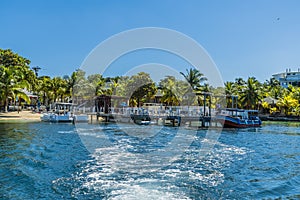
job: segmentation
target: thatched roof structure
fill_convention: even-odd
[[[271,97],[267,97],[262,100],[265,102],[266,102],[271,105],[275,105],[278,101],[278,100]]]

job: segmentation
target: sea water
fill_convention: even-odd
[[[0,124],[0,199],[131,199],[267,199],[300,199],[300,128],[298,124],[276,123],[264,124],[261,128],[249,129],[224,129],[213,140],[207,136],[207,130],[199,130],[184,128],[162,127],[153,125],[147,126],[141,126],[130,124],[112,124],[92,125],[88,124],[77,126],[70,124],[28,123]],[[205,152],[203,147],[209,147]]]

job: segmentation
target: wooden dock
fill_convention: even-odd
[[[185,125],[192,127],[200,127],[205,128],[212,127],[219,127],[219,126],[214,118],[209,116],[183,116],[173,115],[169,116],[163,115],[152,115],[150,117],[153,124],[161,125],[166,126],[173,126],[173,127]],[[133,121],[130,117],[130,116],[120,114],[104,113],[97,113],[93,112],[95,113],[86,113],[89,117],[89,123],[93,123],[110,122],[133,123]]]

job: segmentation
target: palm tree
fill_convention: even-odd
[[[244,78],[236,78],[235,80],[235,84],[238,86],[242,87],[247,83],[242,79]]]
[[[196,69],[191,68],[189,69],[190,70],[186,69],[186,74],[185,74],[182,72],[180,72],[181,76],[182,74],[183,76],[190,85],[190,86],[194,93],[201,94],[199,93],[203,92],[208,89],[208,85],[207,84],[201,85],[201,81],[203,80],[207,80],[204,76],[200,71]],[[201,103],[201,99],[199,95],[197,99],[198,105],[202,104]]]
[[[57,101],[57,96],[58,98],[59,91],[61,88],[61,80],[63,80],[59,77],[53,77],[55,78],[51,79],[50,88],[52,92],[53,96],[52,97],[54,102]]]
[[[87,77],[87,80],[86,80],[83,78],[80,79],[82,80],[78,80],[77,88],[78,87],[82,89],[80,90],[89,90],[89,95],[87,93],[87,96],[96,96],[99,95],[104,94],[105,88],[104,89],[105,83],[105,79],[101,76],[103,75],[97,74],[92,74]]]
[[[71,91],[72,97],[72,102],[79,103],[77,104],[83,103],[83,102],[86,98],[90,98],[92,95],[94,98],[95,89],[94,91],[93,83],[90,83],[86,78],[86,73],[82,70],[79,69],[75,71],[77,72],[73,72],[70,79],[69,86]]]
[[[284,110],[285,115],[287,115],[291,112],[292,112],[293,109],[298,107],[299,106],[298,101],[298,100],[293,98],[292,95],[287,95],[282,98],[281,97],[277,103],[277,106],[282,109]]]
[[[232,97],[236,95],[237,95],[237,88],[235,83],[234,82],[230,82],[229,81],[225,82],[225,89],[226,101],[227,107],[231,107],[235,106],[233,104],[236,102],[233,102],[233,98]]]
[[[270,78],[272,79],[266,81],[266,85],[272,87],[280,86],[280,82],[274,78]]]
[[[120,78],[118,75],[117,77],[111,78],[109,78],[109,84],[107,89],[106,92],[108,95],[116,95],[117,91],[117,87],[119,86],[118,82],[120,79]]]
[[[128,84],[130,79],[131,78],[127,76],[123,76],[119,78],[117,83],[117,87],[115,87],[114,92],[115,95],[125,97],[127,96],[127,92]]]
[[[9,49],[4,50],[0,49],[0,78],[1,98],[4,103],[5,107],[5,111],[7,111],[8,98],[13,98],[13,99],[17,96],[22,97],[26,100],[30,100],[29,99],[21,89],[30,89],[30,83],[34,86],[34,82],[31,80],[36,77],[30,72],[32,72],[29,67],[30,62],[31,61],[13,52]]]
[[[165,102],[167,106],[179,105],[180,103],[179,99],[176,96],[171,90],[164,89],[163,95],[161,99],[161,100],[164,104]]]
[[[42,101],[43,105],[48,105],[49,103],[49,101],[52,95],[51,84],[51,78],[48,76],[42,76],[38,78],[38,87],[37,89],[40,96],[42,96]]]
[[[21,71],[16,68],[1,66],[0,67],[0,81],[1,95],[4,99],[5,112],[6,112],[8,111],[7,107],[8,107],[9,98],[16,99],[17,96],[23,99],[27,102],[29,103],[30,101],[29,97],[21,90],[24,88],[28,88],[29,86],[28,82],[24,79],[24,75],[21,72]],[[17,80],[22,80],[18,82],[17,81]]]
[[[24,76],[21,78],[25,78],[23,79],[27,80],[28,84],[29,84],[29,88],[27,88],[28,90],[34,92],[32,93],[36,93],[37,92],[38,84],[38,80],[36,74],[32,70],[28,68],[24,68],[22,71],[22,72]],[[18,81],[20,81],[19,79]]]
[[[74,89],[77,79],[77,73],[76,71],[72,73],[71,76],[66,78],[67,85],[67,89],[69,92],[72,98],[74,95]]]
[[[60,78],[60,85],[58,89],[57,93],[60,98],[61,103],[62,102],[65,102],[65,99],[70,96],[70,94],[67,87],[67,83],[65,79]]]
[[[182,74],[183,76],[190,85],[193,90],[197,90],[195,89],[200,86],[200,82],[202,77],[204,76],[200,71],[196,69],[191,68],[189,69],[190,70],[186,69],[186,74],[185,74],[182,72],[180,72],[181,76]]]
[[[268,86],[264,91],[265,95],[268,96],[272,97],[273,98],[278,99],[284,96],[285,93],[287,92],[286,89],[280,86]]]
[[[245,86],[241,92],[240,98],[241,102],[244,106],[245,107],[249,109],[253,109],[257,108],[258,103],[261,99],[260,93],[261,91],[260,83],[253,77],[249,77],[247,81]]]
[[[183,101],[183,97],[186,92],[188,87],[185,81],[176,80],[176,78],[172,76],[166,76],[166,78],[162,79],[159,84],[159,86],[162,90],[163,91],[163,95],[161,100],[164,104],[165,103],[170,106],[174,105],[178,105]]]

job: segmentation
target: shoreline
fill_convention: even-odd
[[[41,113],[37,113],[30,111],[24,110],[19,112],[15,111],[4,113],[0,113],[0,123],[16,123],[35,122],[41,122],[40,115],[41,117]],[[268,117],[260,116],[260,117],[262,121],[267,123],[269,122],[274,123],[279,122],[291,122],[298,123],[300,122],[300,118],[278,117]]]
[[[272,121],[277,122],[275,121],[284,122],[300,122],[300,116],[259,116],[262,121]]]
[[[39,113],[35,113],[31,111],[20,111],[19,113],[16,111],[12,111],[14,112],[0,113],[0,123],[16,123],[33,122],[38,122],[42,121],[40,119],[41,114]]]

